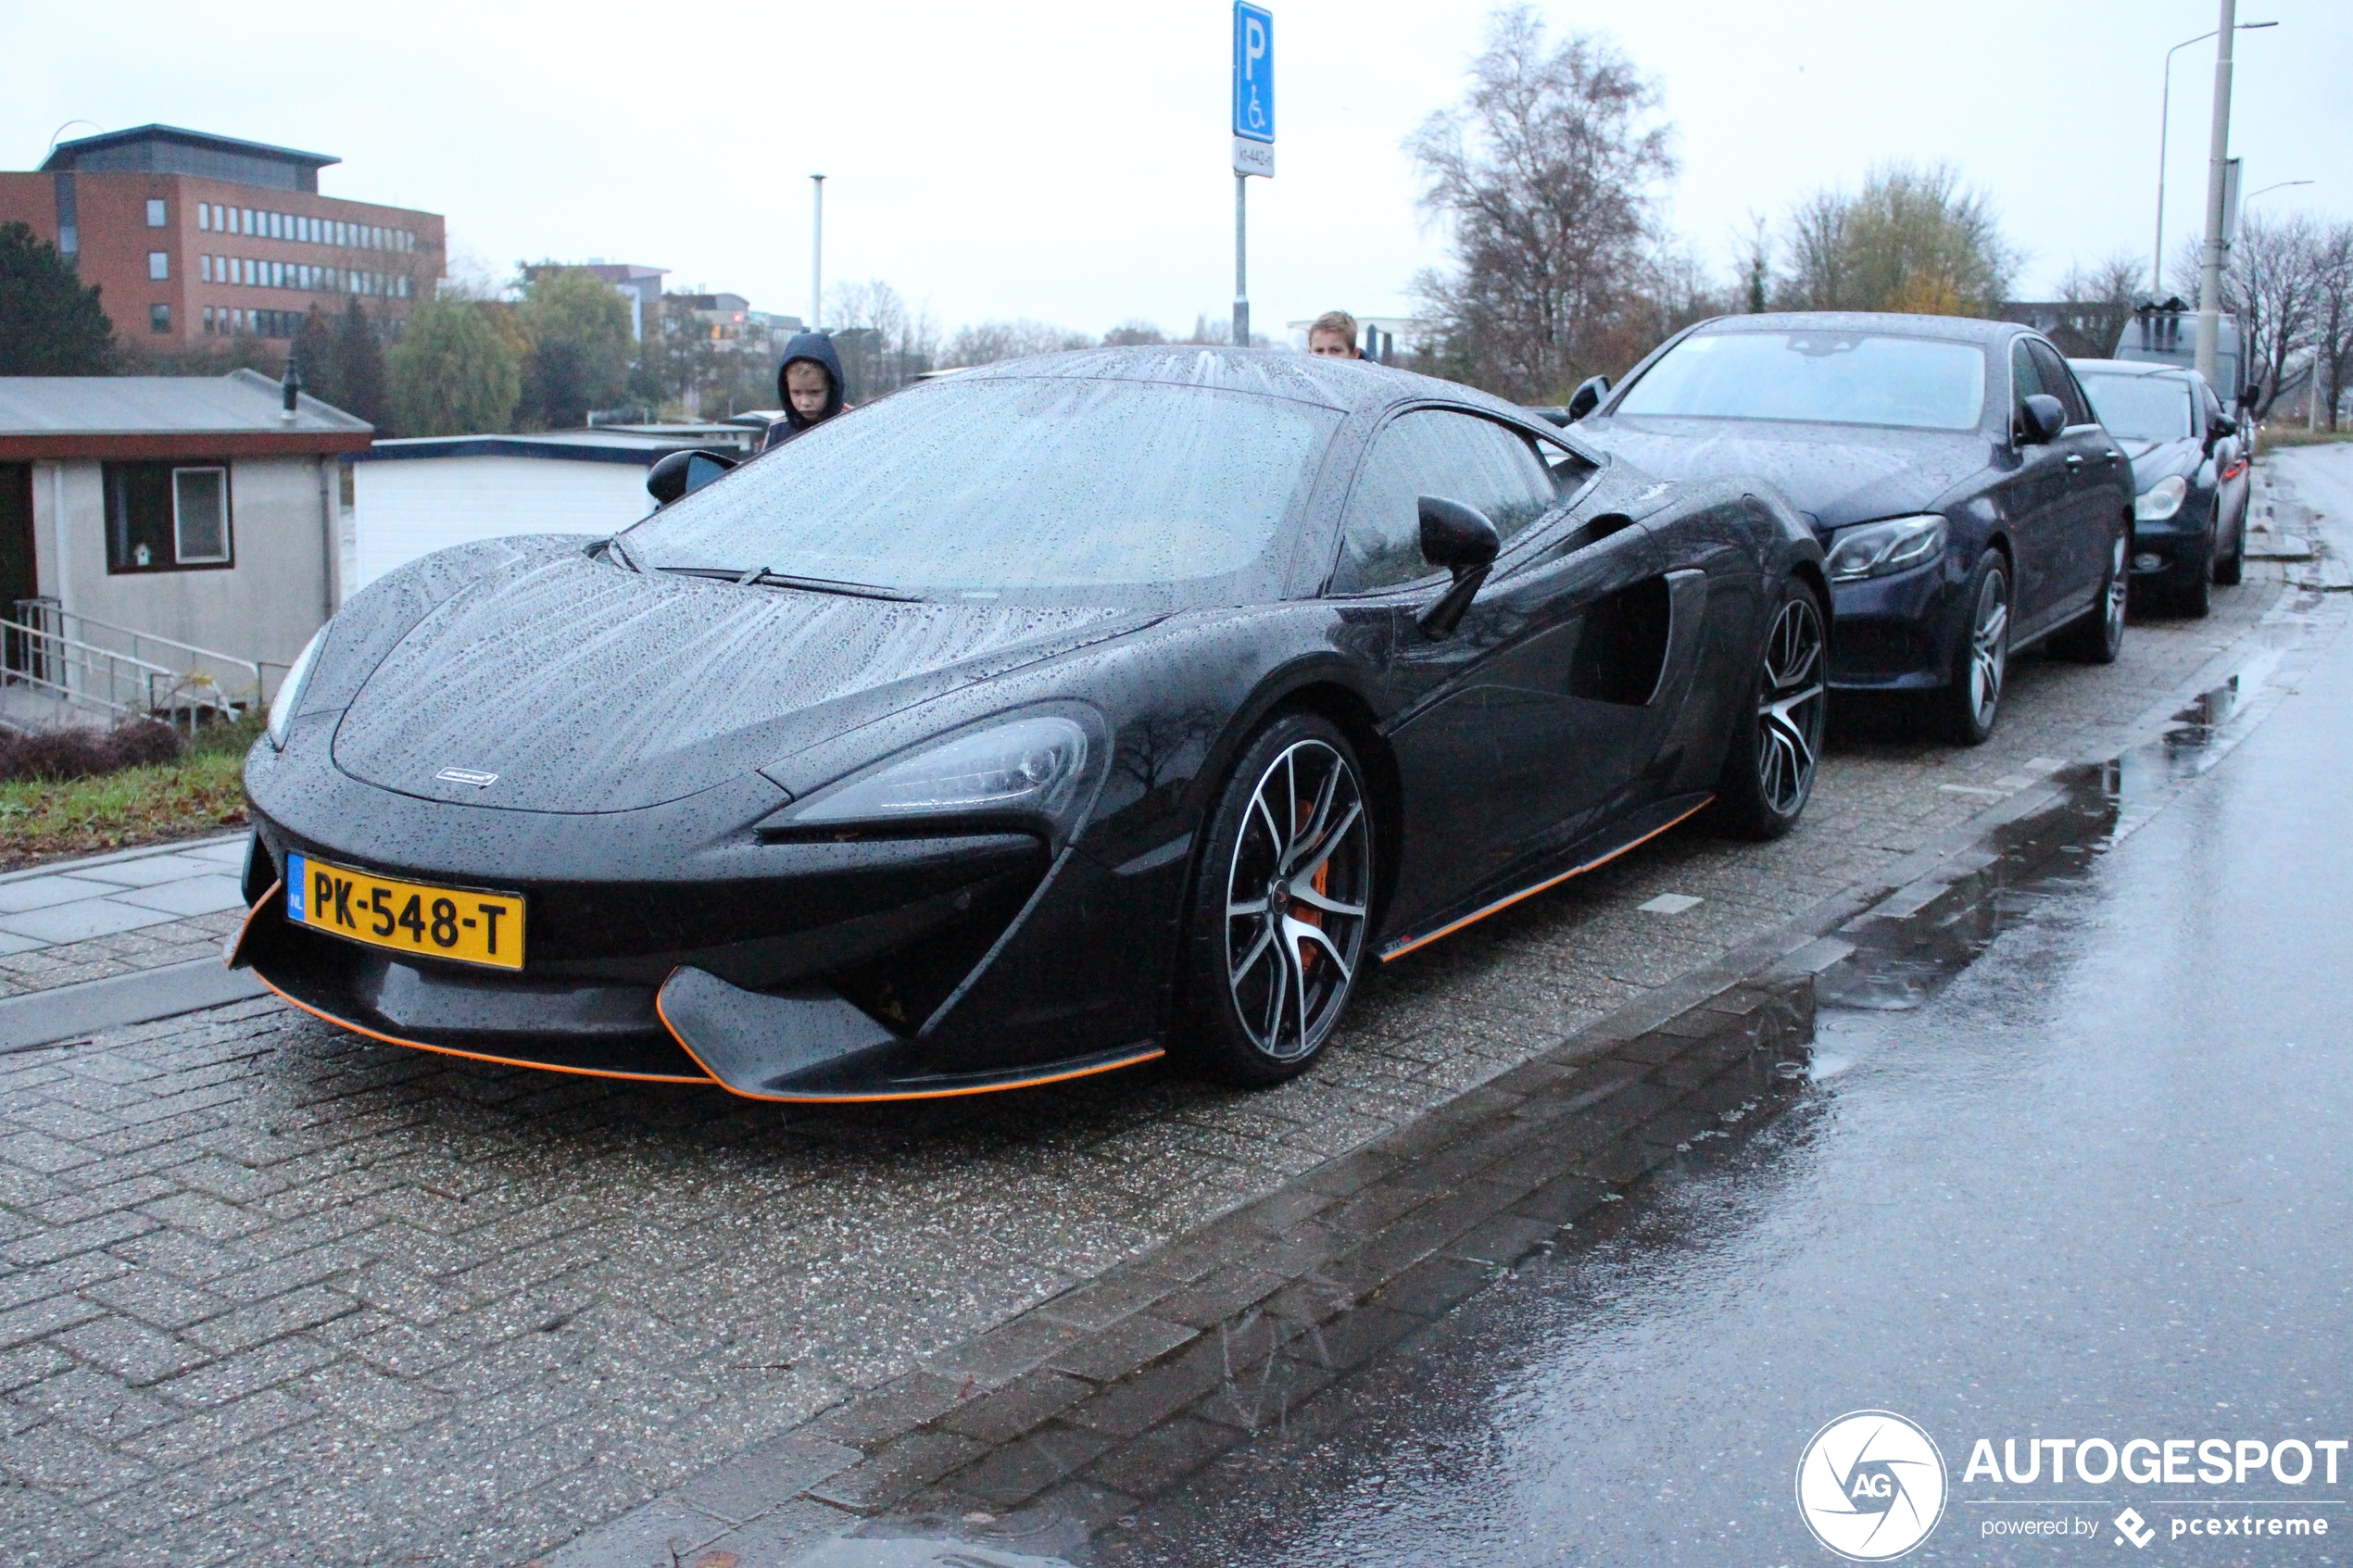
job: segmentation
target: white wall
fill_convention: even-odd
[[[102,464],[93,459],[35,465],[36,557],[41,593],[62,599],[65,609],[96,620],[251,660],[290,661],[327,616],[334,591],[328,522],[333,476],[330,460],[306,457],[233,458],[231,465],[232,568],[112,574],[107,570]],[[63,502],[64,560],[58,556],[60,489]],[[109,646],[117,640],[92,633],[90,640]]]
[[[345,589],[346,597],[383,574],[441,548],[486,538],[537,533],[611,533],[644,517],[654,506],[645,488],[647,467],[633,463],[497,456],[375,459],[354,463],[357,569]]]

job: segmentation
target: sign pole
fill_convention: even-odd
[[[1237,173],[1235,177],[1235,260],[1236,275],[1232,326],[1233,341],[1236,346],[1248,347],[1251,340],[1250,317],[1246,268],[1246,208],[1247,175]]]
[[[1237,0],[1234,8],[1232,132],[1232,169],[1235,176],[1235,289],[1231,339],[1237,347],[1248,347],[1252,343],[1247,280],[1247,180],[1253,175],[1271,179],[1274,172],[1274,123],[1272,21],[1270,10],[1249,0]]]

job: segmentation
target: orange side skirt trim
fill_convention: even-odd
[[[1714,801],[1712,796],[1662,825],[1604,855],[1551,877],[1452,922],[1439,930],[1380,955],[1384,964],[1420,948],[1498,911],[1611,861],[1673,828]]]
[[[271,897],[283,888],[283,883],[282,878],[274,882],[247,911],[241,922],[236,937],[224,948],[222,958],[224,969],[233,967],[231,961],[242,948],[254,921]]]
[[[283,991],[257,971],[256,975],[267,988],[292,1006],[336,1027],[383,1043],[497,1065],[611,1079],[701,1085],[716,1080],[687,1075],[634,1073],[580,1068],[463,1050],[401,1038],[378,1032],[321,1010]]]
[[[711,1081],[728,1092],[749,1099],[772,1103],[815,1104],[872,1103],[959,1098],[1034,1087],[1136,1066],[1163,1057],[1165,1053],[1162,1047],[1153,1047],[1116,1060],[1076,1068],[1050,1071],[1032,1077],[977,1085],[869,1093],[821,1094],[765,1094],[738,1089],[711,1074]],[[667,1017],[657,993],[656,1012],[674,1040],[707,1073],[711,1072]]]

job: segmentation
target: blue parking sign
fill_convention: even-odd
[[[1238,1],[1234,8],[1233,100],[1233,135],[1271,144],[1275,138],[1271,12],[1265,6]]]

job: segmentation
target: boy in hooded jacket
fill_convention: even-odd
[[[829,334],[810,330],[797,334],[788,342],[779,371],[778,389],[786,418],[770,425],[761,449],[772,448],[845,411],[843,370]]]

